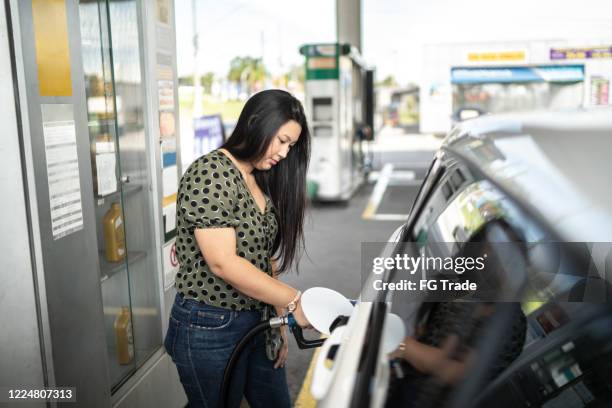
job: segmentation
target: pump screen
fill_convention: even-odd
[[[332,121],[333,117],[332,104],[332,98],[327,97],[325,98],[313,98],[313,121]]]

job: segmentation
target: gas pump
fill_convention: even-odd
[[[307,174],[311,199],[322,201],[347,201],[366,178],[369,171],[371,162],[364,148],[364,142],[373,140],[373,81],[374,71],[367,68],[357,49],[349,44],[337,44],[308,44],[301,47],[299,52],[306,57],[305,96],[305,108],[311,125],[312,141],[312,151],[310,165]]]

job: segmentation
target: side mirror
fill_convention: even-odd
[[[480,116],[486,113],[486,112],[479,108],[475,107],[464,106],[459,108],[453,113],[452,117],[455,122],[460,122],[466,120],[475,118]]]
[[[464,109],[466,110],[461,110],[459,113],[459,120],[462,121],[475,118],[481,115],[481,112],[475,109]]]

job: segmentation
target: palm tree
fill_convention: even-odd
[[[241,92],[245,91],[250,95],[257,84],[263,82],[267,74],[265,68],[261,59],[247,56],[245,57],[234,57],[230,63],[230,69],[228,75],[228,80],[232,82],[240,84]]]

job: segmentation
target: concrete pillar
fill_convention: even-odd
[[[349,43],[357,48],[360,52],[362,51],[361,18],[361,0],[336,0],[336,9],[337,39],[338,43]]]

